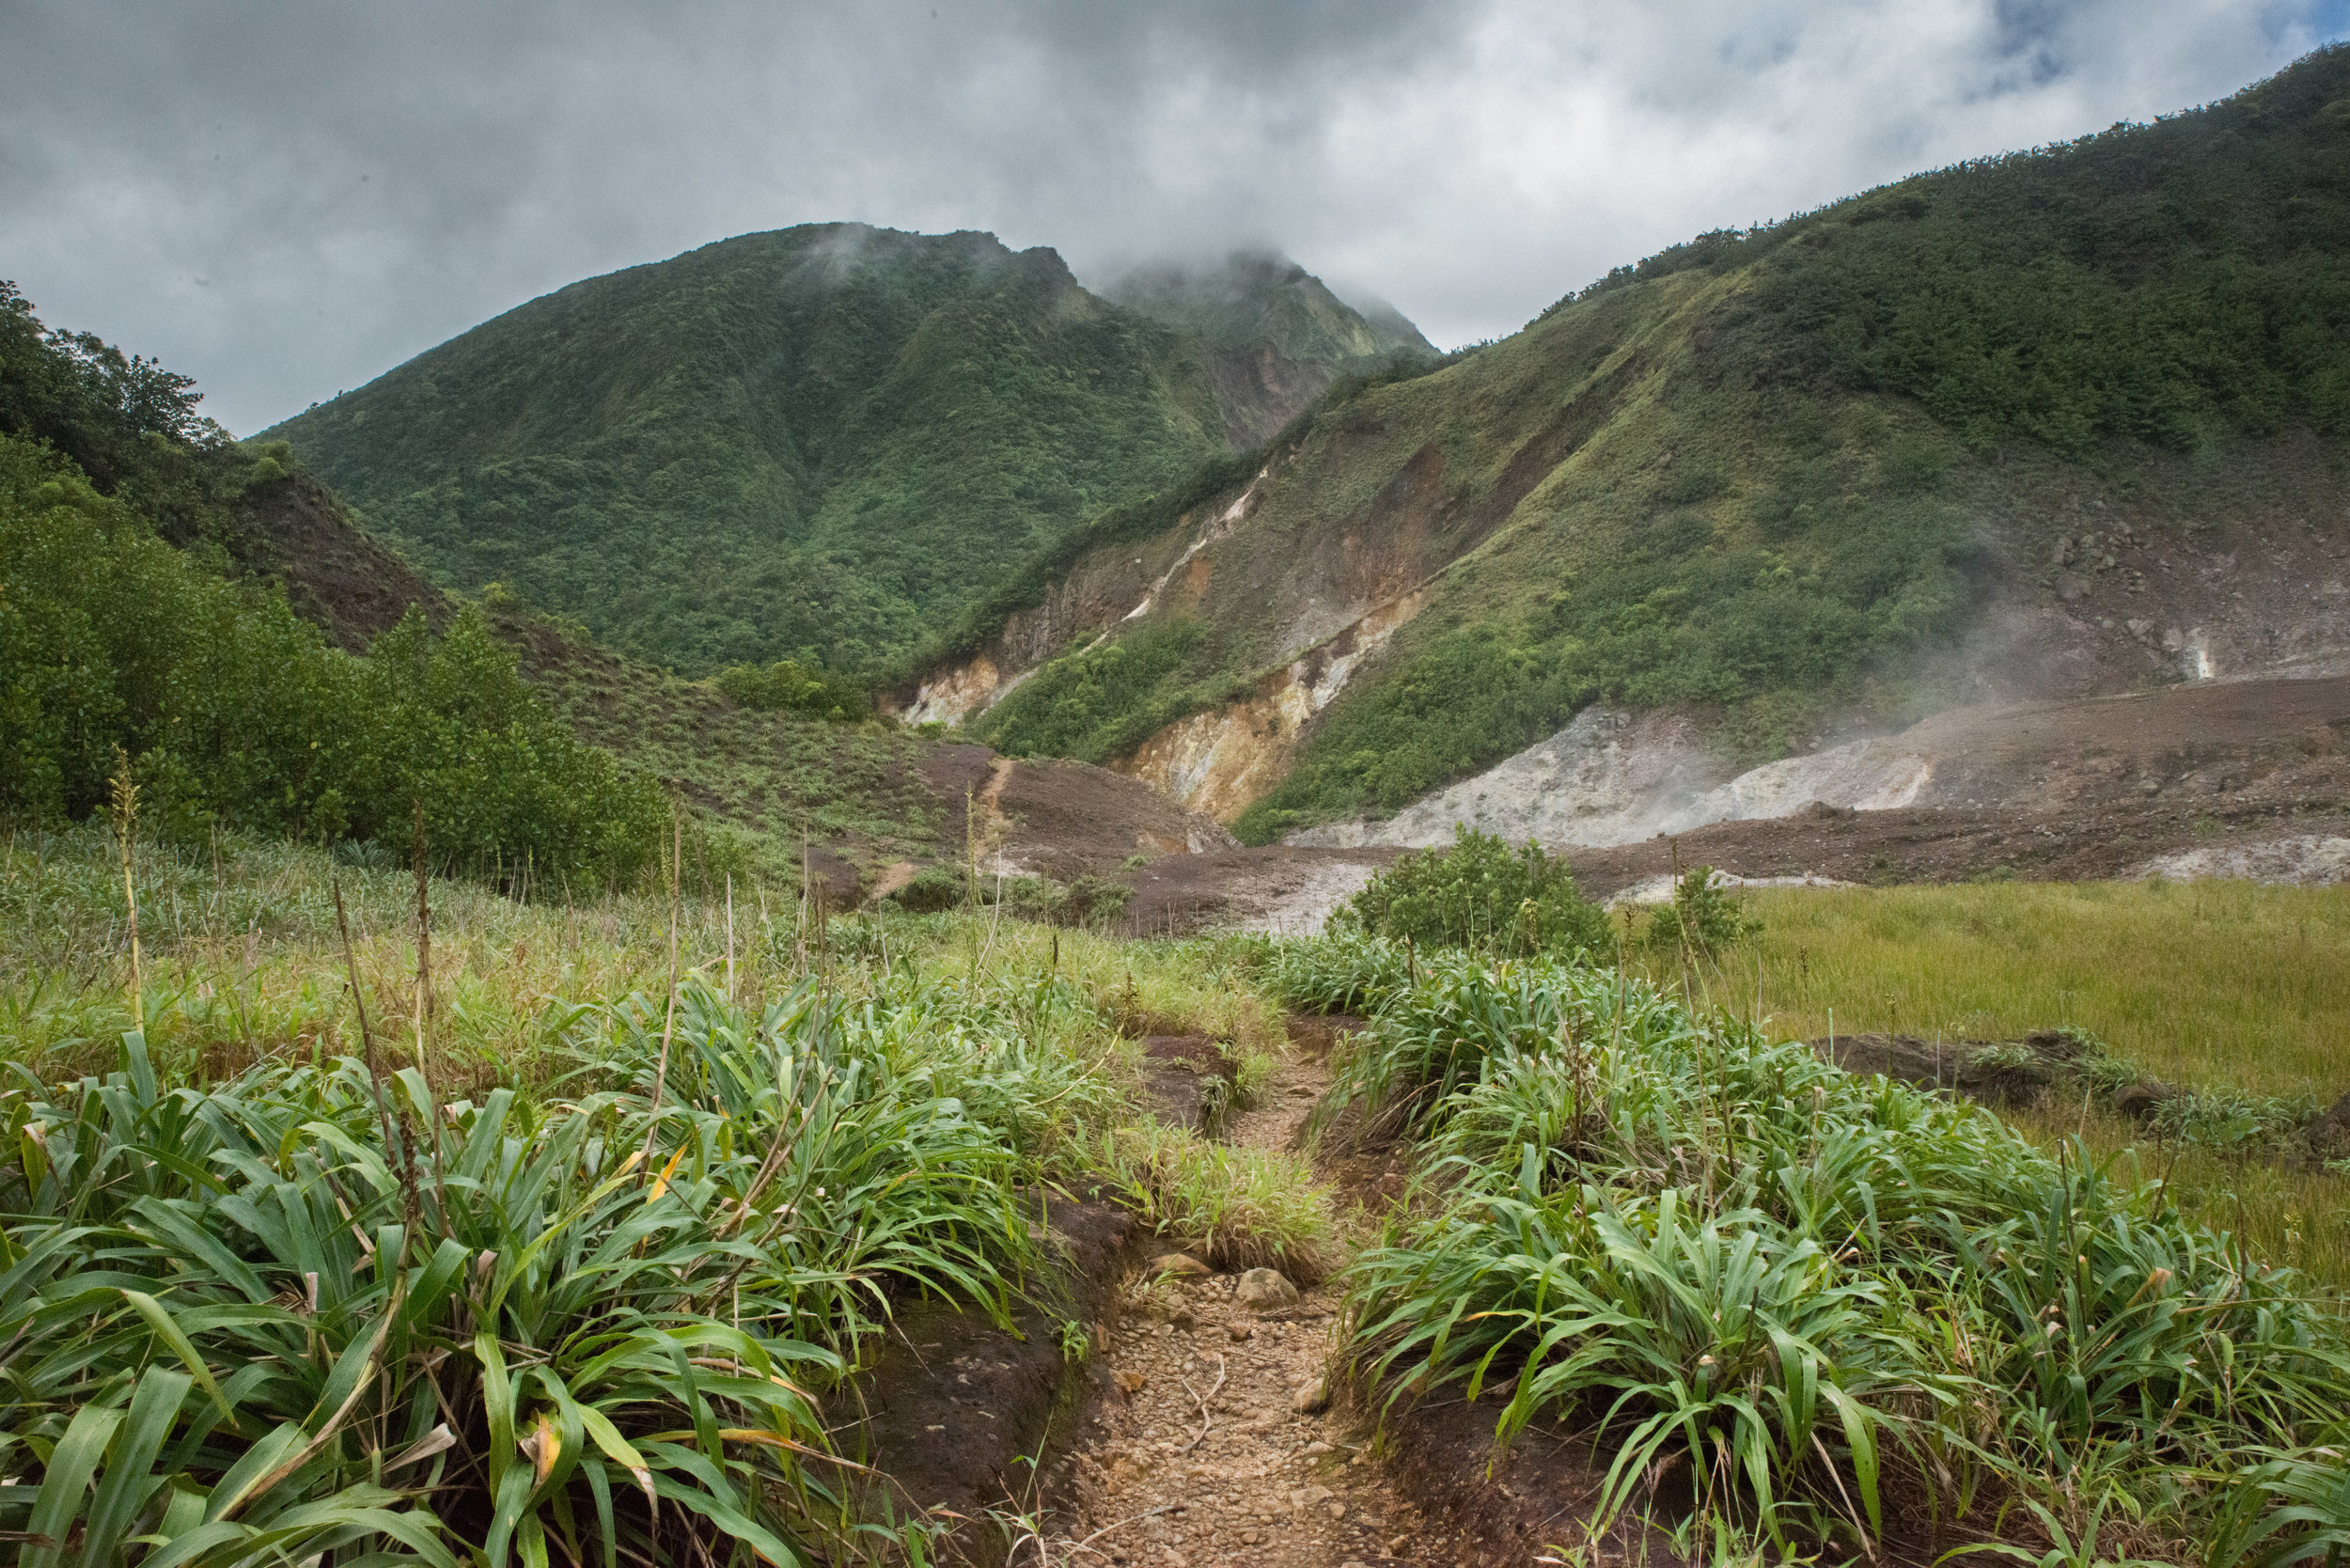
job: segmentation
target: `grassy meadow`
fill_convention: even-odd
[[[2350,889],[2281,887],[2218,880],[2191,883],[1991,884],[1841,890],[1756,889],[1736,896],[1741,912],[1762,922],[1757,935],[1688,971],[1692,997],[1765,1018],[1770,1033],[1800,1039],[1875,1031],[1973,1042],[2009,1040],[2064,1026],[2084,1029],[2145,1074],[2174,1085],[2235,1092],[2248,1101],[2329,1105],[2350,1087]],[[2156,1136],[2086,1097],[2012,1113],[2015,1124],[2047,1145],[2071,1136],[2135,1179],[2169,1180],[2179,1202],[2208,1223],[2242,1234],[2269,1257],[2295,1263],[2333,1289],[2350,1288],[2350,1174]],[[1678,994],[1685,979],[1678,956],[1645,952],[1635,963],[1653,980]]]
[[[2087,1028],[2153,1074],[2171,1082],[2221,1084],[2268,1095],[2313,1091],[2328,1101],[2350,1087],[2350,889],[2281,887],[2216,880],[2188,883],[2013,883],[1844,890],[1760,889],[1739,894],[1741,909],[1763,921],[1759,936],[1694,981],[1711,998],[1751,1010],[1759,980],[1762,1008],[1775,1028],[1802,1039],[1840,1032],[1880,1031],[1990,1042],[2068,1025]],[[1650,972],[1679,984],[1678,964],[1650,962]]]
[[[1744,1021],[1606,966],[1365,938],[1118,941],[982,910],[807,917],[791,888],[519,901],[470,883],[432,881],[431,1011],[418,1023],[414,880],[368,855],[241,840],[134,849],[135,962],[119,843],[100,826],[11,836],[0,851],[0,1531],[19,1562],[469,1561],[922,1561],[944,1521],[874,1522],[832,1463],[826,1420],[905,1301],[942,1296],[997,1320],[1053,1298],[1032,1210],[1037,1193],[1110,1197],[1200,1256],[1344,1278],[1347,1365],[1381,1409],[1434,1390],[1488,1395],[1500,1438],[1553,1421],[1615,1436],[1591,1537],[1633,1514],[1731,1560],[1873,1553],[1879,1541],[2086,1541],[2086,1555],[2249,1567],[2350,1537],[2326,1461],[2350,1387],[2332,1247],[2262,1225],[2318,1211],[2250,1162],[2154,1172],[2095,1157],[2108,1130],[1999,1119],[1825,1063]],[[1375,1239],[1343,1232],[1304,1154],[1230,1148],[1148,1119],[1138,1037],[1184,1031],[1222,1043],[1244,1102],[1282,1046],[1284,1010],[1371,1013],[1316,1117],[1325,1149],[1368,1130],[1413,1154],[1418,1185]]]

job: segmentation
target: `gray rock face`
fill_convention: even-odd
[[[1518,840],[1608,847],[1721,821],[1790,815],[1814,801],[1871,810],[1910,805],[1932,777],[1932,765],[1900,735],[1864,740],[1736,773],[1703,740],[1694,720],[1674,714],[1636,714],[1593,705],[1556,735],[1471,778],[1437,792],[1383,822],[1329,824],[1294,833],[1284,841],[1292,844],[1428,846],[1450,843],[1456,823]]]

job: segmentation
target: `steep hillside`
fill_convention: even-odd
[[[847,724],[744,707],[705,681],[689,681],[594,645],[577,623],[548,616],[498,588],[480,602],[489,633],[512,654],[536,698],[573,734],[619,759],[635,774],[674,786],[700,826],[689,847],[697,876],[740,871],[748,879],[794,882],[803,860],[838,901],[871,893],[897,865],[959,859],[967,852],[966,797],[984,796],[990,812],[979,832],[1008,874],[1039,872],[1063,880],[1112,871],[1137,853],[1156,855],[1230,843],[1228,836],[1137,782],[1080,763],[1011,764],[985,750],[877,723]],[[250,485],[236,500],[232,554],[246,570],[280,587],[289,604],[338,646],[358,653],[397,626],[414,604],[436,629],[447,626],[465,606],[354,525],[332,491],[299,470]]]
[[[567,288],[524,306],[270,431],[357,507],[369,529],[445,585],[476,591],[494,580],[583,623],[601,640],[689,673],[789,656],[858,668],[900,651],[1091,513],[1172,481],[1223,444],[1224,422],[1204,353],[1193,338],[1088,294],[1049,249],[1014,254],[987,234],[917,235],[827,224],[742,237]]]
[[[1285,257],[1267,252],[1238,251],[1213,266],[1161,264],[1135,270],[1103,291],[1111,301],[1199,338],[1208,352],[1230,446],[1249,448],[1276,434],[1344,371],[1399,353],[1434,358],[1436,352],[1417,328],[1391,306],[1378,305],[1368,316],[1340,300],[1317,278]]]
[[[1010,751],[1073,754],[1134,772],[1262,840],[1319,823],[1380,817],[1554,734],[1591,702],[1689,714],[1711,748],[1748,764],[1967,701],[2118,690],[2168,680],[2320,666],[2350,644],[2336,608],[2346,503],[2342,442],[2350,404],[2350,53],[2334,50],[2209,108],[2049,149],[1948,168],[1756,231],[1700,236],[1568,298],[1515,337],[1430,370],[1346,380],[1283,440],[1151,530],[1104,533],[926,682],[914,705]]]

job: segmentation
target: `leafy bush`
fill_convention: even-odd
[[[860,683],[842,675],[783,659],[762,667],[745,665],[729,666],[713,680],[718,691],[738,705],[757,711],[798,713],[840,723],[869,716],[873,709],[870,695]]]
[[[1132,898],[1133,890],[1128,885],[1085,872],[1067,885],[1043,877],[1021,877],[1005,880],[999,895],[992,885],[981,886],[982,895],[1023,917],[1059,926],[1103,930],[1115,922]]]
[[[1217,644],[1203,621],[1181,619],[1149,625],[1125,637],[1048,662],[974,721],[972,733],[1011,756],[1064,756],[1100,763],[1133,748],[1167,722],[1226,695]]]
[[[415,611],[359,660],[333,648],[276,593],[236,576],[216,539],[234,528],[224,503],[246,479],[245,459],[194,418],[187,383],[88,341],[42,337],[23,301],[8,290],[0,300],[0,818],[80,819],[103,800],[118,752],[131,758],[149,830],[200,839],[214,826],[321,839],[387,838],[404,851],[418,801],[440,865],[488,871],[509,867],[585,882],[627,880],[652,860],[669,811],[656,786],[630,776],[543,712],[478,612],[462,615],[437,636]],[[102,463],[86,474],[65,452]]]
[[[1651,947],[1661,949],[1687,949],[1693,954],[1714,956],[1749,938],[1761,929],[1761,921],[1742,916],[1735,899],[1715,881],[1714,868],[1700,865],[1683,874],[1676,883],[1671,900],[1653,912],[1644,937]]]
[[[1373,935],[1433,947],[1465,947],[1496,952],[1595,954],[1612,949],[1606,911],[1580,897],[1565,861],[1553,859],[1532,841],[1513,853],[1499,838],[1457,824],[1452,847],[1411,852],[1378,872],[1340,908],[1338,917]]]
[[[921,868],[906,884],[890,894],[891,899],[908,911],[917,913],[934,913],[961,905],[969,899],[969,882],[966,874],[944,864]]]

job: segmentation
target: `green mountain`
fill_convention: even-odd
[[[840,670],[870,667],[906,652],[1095,513],[1170,485],[1224,445],[1233,418],[1219,397],[1221,354],[1187,324],[1114,306],[1079,287],[1052,250],[1010,251],[987,234],[915,235],[852,225],[821,225],[730,239],[662,262],[584,281],[519,307],[271,431],[357,509],[368,527],[446,586],[476,590],[494,581],[585,623],[600,640],[690,673],[787,657]],[[1269,277],[1278,325],[1375,350],[1383,337],[1313,283]],[[1285,420],[1320,386],[1279,407]]]
[[[1343,372],[1399,353],[1434,358],[1436,351],[1409,321],[1382,301],[1368,315],[1349,306],[1300,265],[1273,252],[1235,251],[1213,267],[1161,263],[1134,270],[1104,290],[1106,299],[1195,337],[1207,347],[1230,445],[1247,448],[1273,435]]]
[[[1184,505],[1107,517],[1065,547],[1052,581],[997,596],[994,621],[965,627],[965,653],[924,682],[919,712],[955,717],[1002,749],[1073,755],[1122,766],[1263,838],[1328,819],[1383,814],[1552,734],[1593,699],[1700,713],[1725,744],[1758,760],[1816,743],[1829,727],[1960,700],[1992,678],[2119,683],[2177,678],[2163,629],[2282,616],[2266,645],[2280,658],[2313,610],[2226,591],[2232,563],[2340,540],[2350,401],[2350,51],[2334,48],[2217,104],[2056,147],[1948,167],[1753,231],[1716,231],[1610,274],[1510,338],[1450,361],[1345,379],[1279,442],[1180,493]],[[2004,667],[1986,651],[1995,624],[2012,630]]]

